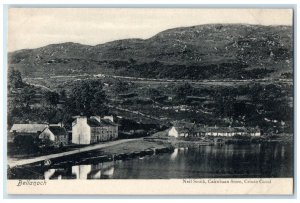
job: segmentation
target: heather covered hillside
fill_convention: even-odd
[[[52,44],[41,48],[21,50],[9,53],[9,66],[19,71],[26,77],[45,77],[59,75],[97,74],[101,73],[137,77],[183,79],[247,79],[270,78],[292,78],[293,57],[292,39],[293,31],[291,26],[270,26],[231,24],[224,25],[214,24],[212,25],[202,25],[190,27],[184,27],[166,30],[148,39],[126,39],[93,46],[72,43]]]

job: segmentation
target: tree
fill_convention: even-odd
[[[35,91],[32,87],[28,86],[27,85],[24,89],[23,87],[22,93],[20,95],[19,101],[21,104],[22,105],[27,108],[28,108],[30,103],[32,99],[35,95],[36,92]]]
[[[61,122],[63,123],[66,129],[72,129],[72,125],[71,125],[73,120],[71,112],[68,111],[68,109],[64,109],[62,112]]]
[[[176,95],[176,99],[179,100],[184,100],[188,95],[192,95],[194,91],[194,89],[191,85],[190,83],[185,83],[175,87],[174,90]]]
[[[96,115],[99,115],[106,114],[108,111],[107,107],[105,105],[106,99],[106,95],[104,91],[100,90],[101,91],[97,91],[94,95],[94,99],[91,102],[91,112]]]
[[[116,93],[123,93],[129,89],[129,83],[121,80],[117,80],[114,85],[114,88],[113,88]]]
[[[57,105],[59,101],[59,94],[55,92],[47,92],[45,96],[46,98],[47,103],[49,103],[51,105]]]
[[[99,115],[103,114],[107,111],[107,107],[105,106],[106,98],[105,92],[103,90],[103,86],[101,82],[99,81],[82,81],[82,82],[76,85],[71,91],[70,96],[67,100],[66,103],[66,107],[68,111],[71,115],[77,115],[82,113],[88,116],[91,115],[99,114]]]
[[[8,80],[8,85],[13,88],[20,88],[24,86],[24,83],[23,83],[20,71],[16,70],[15,71],[12,67],[12,69],[9,73],[9,78],[8,76],[9,82]]]
[[[64,90],[60,91],[59,96],[60,99],[64,101],[66,100],[67,96],[66,91],[63,89]]]
[[[221,117],[230,117],[234,116],[237,112],[233,112],[235,111],[234,106],[236,102],[235,94],[234,93],[232,88],[228,88],[224,87],[226,88],[217,89],[214,93],[213,95],[216,107],[217,112],[216,113]]]

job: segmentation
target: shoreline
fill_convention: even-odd
[[[126,142],[97,149],[83,152],[76,154],[61,157],[52,159],[49,165],[42,161],[24,165],[13,167],[8,167],[7,173],[8,175],[8,179],[20,179],[20,178],[24,172],[35,179],[43,179],[44,172],[49,170],[55,169],[59,170],[75,166],[86,165],[93,165],[96,167],[100,165],[105,163],[112,164],[121,160],[122,161],[137,159],[144,159],[144,157],[148,157],[161,154],[169,154],[173,153],[177,154],[176,148],[194,148],[198,148],[201,146],[207,146],[216,147],[217,150],[223,148],[223,145],[205,145],[199,141],[197,144],[191,144],[191,141],[186,141],[180,140],[175,144],[165,140],[165,142],[149,140],[145,139],[141,139],[137,140],[130,140],[130,142]],[[36,171],[37,173],[33,174],[29,171]],[[265,142],[266,145],[271,143]],[[233,145],[231,144],[224,144],[227,145]],[[258,143],[252,143],[255,144],[260,144]]]
[[[83,159],[88,161],[92,159],[92,162],[102,160],[107,161],[117,159],[123,159],[132,158],[138,156],[151,155],[157,153],[171,152],[175,149],[171,145],[167,143],[163,143],[153,142],[142,139],[131,139],[129,140],[119,140],[117,144],[115,140],[114,142],[102,143],[98,145],[90,146],[72,151],[55,154],[52,154],[44,156],[36,157],[29,159],[21,159],[8,161],[8,169],[15,168],[31,165],[38,165],[42,166],[47,165],[46,161],[48,160],[52,161],[50,165],[54,163],[67,162],[78,162],[79,159]]]
[[[289,143],[293,140],[289,139],[281,139],[277,140],[273,139],[269,140],[264,138],[250,139],[242,139],[238,138],[232,139],[224,139],[221,141],[216,141],[212,139],[198,139],[190,140],[180,139],[176,139],[168,137],[150,137],[152,136],[138,139],[134,139],[120,140],[83,147],[75,150],[54,154],[29,158],[22,158],[18,159],[10,158],[8,161],[8,168],[20,167],[28,165],[34,165],[38,164],[42,166],[47,165],[46,161],[49,160],[53,163],[68,162],[72,163],[79,159],[84,159],[84,162],[89,162],[89,160],[93,160],[92,162],[104,160],[104,161],[119,160],[124,160],[133,158],[139,156],[152,155],[158,153],[173,152],[175,147],[188,147],[209,146],[231,144],[236,144],[281,143]]]

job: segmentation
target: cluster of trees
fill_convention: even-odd
[[[103,84],[98,81],[83,81],[72,88],[69,95],[67,95],[65,90],[63,90],[59,93],[52,91],[46,91],[27,84],[23,82],[19,71],[12,70],[10,73],[9,78],[10,91],[8,99],[8,128],[14,123],[23,123],[34,122],[45,123],[43,122],[54,123],[63,122],[67,127],[71,128],[72,116],[83,114],[88,116],[93,115],[103,115],[107,113],[108,109],[105,104],[106,102],[106,95],[103,89]],[[57,104],[61,102],[64,108],[58,108]]]
[[[21,88],[25,85],[24,84],[22,80],[21,73],[17,70],[16,70],[13,68],[12,67],[10,72],[9,70],[8,77],[8,88]]]
[[[214,88],[208,87],[203,87],[197,88],[188,83],[184,83],[176,86],[172,89],[175,96],[174,102],[176,103],[192,105],[195,110],[203,107],[203,102],[199,101],[194,103],[190,103],[187,97],[190,96],[201,96],[205,98],[206,104],[207,102],[212,106],[213,114],[216,120],[218,117],[219,119],[228,118],[232,125],[240,125],[244,124],[250,126],[259,126],[266,131],[278,131],[282,130],[286,132],[292,132],[293,128],[293,108],[290,99],[292,96],[292,86],[280,84],[270,84],[250,83],[246,85],[232,86],[219,86]],[[281,121],[285,122],[283,127],[283,125]]]
[[[130,84],[129,83],[122,80],[116,80],[113,85],[113,91],[117,94],[123,93],[129,90],[130,86]]]
[[[178,85],[173,88],[173,92],[175,93],[175,100],[180,101],[186,101],[186,97],[189,96],[194,95],[196,91],[196,89],[189,83],[183,83],[185,84]]]
[[[107,97],[104,91],[102,82],[96,80],[91,81],[83,81],[77,84],[71,89],[70,93],[66,99],[64,105],[62,121],[67,127],[71,128],[72,116],[81,115],[91,116],[92,115],[98,115],[102,116],[108,113],[108,108],[106,105]]]
[[[59,94],[59,99],[62,103],[63,107],[62,109],[57,109],[59,113],[54,116],[58,116],[59,122],[63,122],[66,128],[71,129],[71,124],[73,120],[72,116],[80,115],[84,115],[88,116],[95,115],[101,115],[101,116],[105,115],[108,111],[106,104],[106,95],[102,88],[103,88],[102,82],[96,81],[82,81],[72,88],[69,94],[67,95],[65,90],[62,90]]]

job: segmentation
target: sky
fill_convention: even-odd
[[[68,42],[72,42],[90,45],[94,45],[116,40],[130,38],[138,38],[147,39],[164,30],[177,27],[216,23],[240,23],[266,25],[292,25],[292,10],[288,9],[149,9],[143,9],[135,8],[131,9],[125,8],[118,9],[98,8],[10,8],[8,14],[8,51],[13,51],[23,49],[41,47],[50,44]]]

